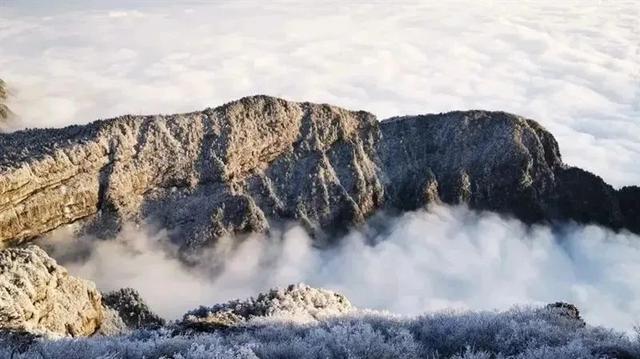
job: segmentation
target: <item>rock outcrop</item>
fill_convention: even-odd
[[[150,219],[168,229],[175,240],[188,247],[198,247],[224,235],[265,230],[283,221],[299,221],[320,239],[323,233],[341,230],[360,223],[379,209],[394,210],[415,209],[435,202],[468,203],[470,207],[512,214],[527,222],[570,220],[638,231],[640,192],[636,186],[617,191],[596,175],[563,165],[555,138],[532,120],[501,112],[472,111],[396,118],[378,122],[372,114],[345,110],[333,106],[292,102],[265,96],[254,96],[200,112],[166,116],[128,116],[60,129],[39,129],[0,135],[0,241],[4,246],[21,243],[67,223],[82,222],[84,229],[103,236],[118,230],[123,222]]]
[[[569,303],[563,302],[556,302],[546,305],[542,310],[546,311],[550,314],[556,317],[561,319],[565,319],[574,323],[578,327],[585,327],[586,323],[582,317],[581,317],[579,309],[574,305]]]
[[[115,310],[118,315],[129,329],[140,329],[144,328],[149,329],[159,328],[165,324],[165,320],[160,317],[151,311],[148,306],[137,291],[131,288],[125,288],[108,293],[103,296],[103,302],[106,307]]]
[[[640,188],[634,186],[617,191],[597,176],[581,169],[565,165],[562,161],[558,145],[554,137],[535,121],[503,112],[466,111],[435,115],[400,117],[380,122],[383,140],[378,151],[388,181],[386,188],[387,205],[405,210],[419,208],[430,202],[439,201],[450,204],[466,203],[472,208],[510,214],[528,223],[551,221],[573,221],[599,224],[614,229],[626,228],[639,234],[640,212],[636,203],[640,203]]]
[[[100,294],[93,283],[70,276],[64,268],[60,266],[39,247],[31,245],[25,248],[13,248],[0,250],[0,330],[50,336],[88,336],[97,331],[103,321],[104,313]]]
[[[346,297],[342,295],[328,290],[313,288],[303,284],[289,286],[285,289],[275,289],[244,301],[236,300],[223,304],[218,304],[212,307],[201,307],[187,313],[177,325],[182,329],[203,330],[212,330],[244,325],[253,320],[277,320],[294,321],[300,323],[313,322],[330,317],[349,313],[354,309]]]

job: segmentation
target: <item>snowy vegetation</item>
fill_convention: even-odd
[[[304,284],[289,285],[286,289],[274,289],[247,300],[236,300],[210,307],[201,307],[187,313],[179,324],[181,327],[196,329],[220,328],[252,324],[265,320],[272,322],[279,320],[285,322],[308,323],[350,312],[353,308],[347,298],[343,295],[322,289],[314,288]]]
[[[640,358],[640,342],[624,334],[603,328],[586,326],[580,321],[548,308],[515,308],[505,312],[439,313],[412,318],[399,317],[378,312],[358,311],[317,322],[300,324],[296,322],[263,321],[240,327],[214,330],[207,332],[181,330],[176,324],[156,330],[139,330],[125,336],[51,340],[6,337],[0,345],[0,358],[195,358],[436,358]]]

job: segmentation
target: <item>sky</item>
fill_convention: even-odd
[[[557,137],[565,162],[595,172],[616,187],[640,183],[640,28],[640,5],[634,1],[401,1],[397,2],[367,1],[82,1],[0,0],[0,76],[10,84],[12,95],[9,105],[21,118],[13,127],[58,127],[121,115],[185,112],[216,106],[247,95],[266,94],[301,101],[311,101],[370,111],[382,119],[396,115],[442,112],[469,109],[504,110],[538,120]]]

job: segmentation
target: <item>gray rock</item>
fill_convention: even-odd
[[[456,112],[444,114],[402,117],[381,121],[382,139],[378,152],[382,160],[383,171],[388,177],[386,188],[387,206],[404,210],[416,209],[430,202],[439,201],[450,204],[466,203],[472,208],[510,214],[528,223],[540,222],[571,221],[600,224],[613,229],[625,228],[640,234],[640,209],[640,188],[633,186],[617,191],[597,176],[586,171],[563,164],[557,142],[550,133],[533,120],[502,112],[472,111]]]
[[[138,292],[131,288],[124,288],[119,290],[107,293],[103,297],[103,303],[107,308],[115,310],[129,329],[139,329],[143,328],[152,329],[162,327],[166,321],[151,311]]]
[[[468,203],[470,207],[511,214],[527,222],[571,220],[639,231],[640,216],[636,204],[640,198],[639,190],[616,191],[595,175],[563,165],[555,138],[532,120],[501,112],[472,111],[396,118],[378,122],[371,113],[350,111],[327,105],[290,102],[272,97],[253,96],[200,112],[166,116],[128,116],[60,129],[27,130],[0,136],[0,242],[6,246],[21,243],[68,223],[81,222],[85,230],[105,237],[118,230],[124,221],[151,220],[168,229],[175,241],[187,248],[197,248],[222,236],[267,230],[289,220],[301,223],[318,238],[360,223],[380,209],[405,211],[437,202]]]
[[[582,317],[581,317],[579,309],[574,305],[569,303],[563,302],[557,302],[546,305],[544,309],[553,315],[557,316],[575,323],[577,327],[585,327],[586,323]]]
[[[31,245],[25,248],[15,248],[0,250],[0,330],[50,336],[91,336],[101,325],[104,315],[100,294],[93,283],[72,277],[40,248]]]
[[[328,290],[313,288],[303,284],[291,285],[285,289],[275,289],[244,301],[236,300],[223,304],[218,304],[211,307],[201,307],[185,314],[182,320],[176,324],[179,328],[205,331],[245,325],[251,321],[258,322],[262,320],[271,320],[294,321],[300,323],[314,322],[330,317],[348,313],[354,310],[347,298],[342,295]]]

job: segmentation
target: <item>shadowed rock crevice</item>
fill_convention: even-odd
[[[268,231],[274,224],[295,221],[303,224],[318,240],[362,222],[378,210],[401,211],[416,209],[435,202],[468,204],[472,208],[510,214],[528,223],[571,220],[638,232],[640,192],[636,186],[616,191],[598,176],[563,164],[555,138],[534,121],[503,112],[459,111],[443,114],[399,117],[378,122],[374,116],[362,111],[350,111],[327,105],[291,102],[266,96],[253,96],[200,112],[163,116],[126,116],[63,129],[29,130],[0,135],[0,241],[5,245],[26,241],[60,226],[81,220],[84,230],[99,234],[116,232],[124,221],[150,220],[169,230],[174,241],[193,249],[225,235]]]

